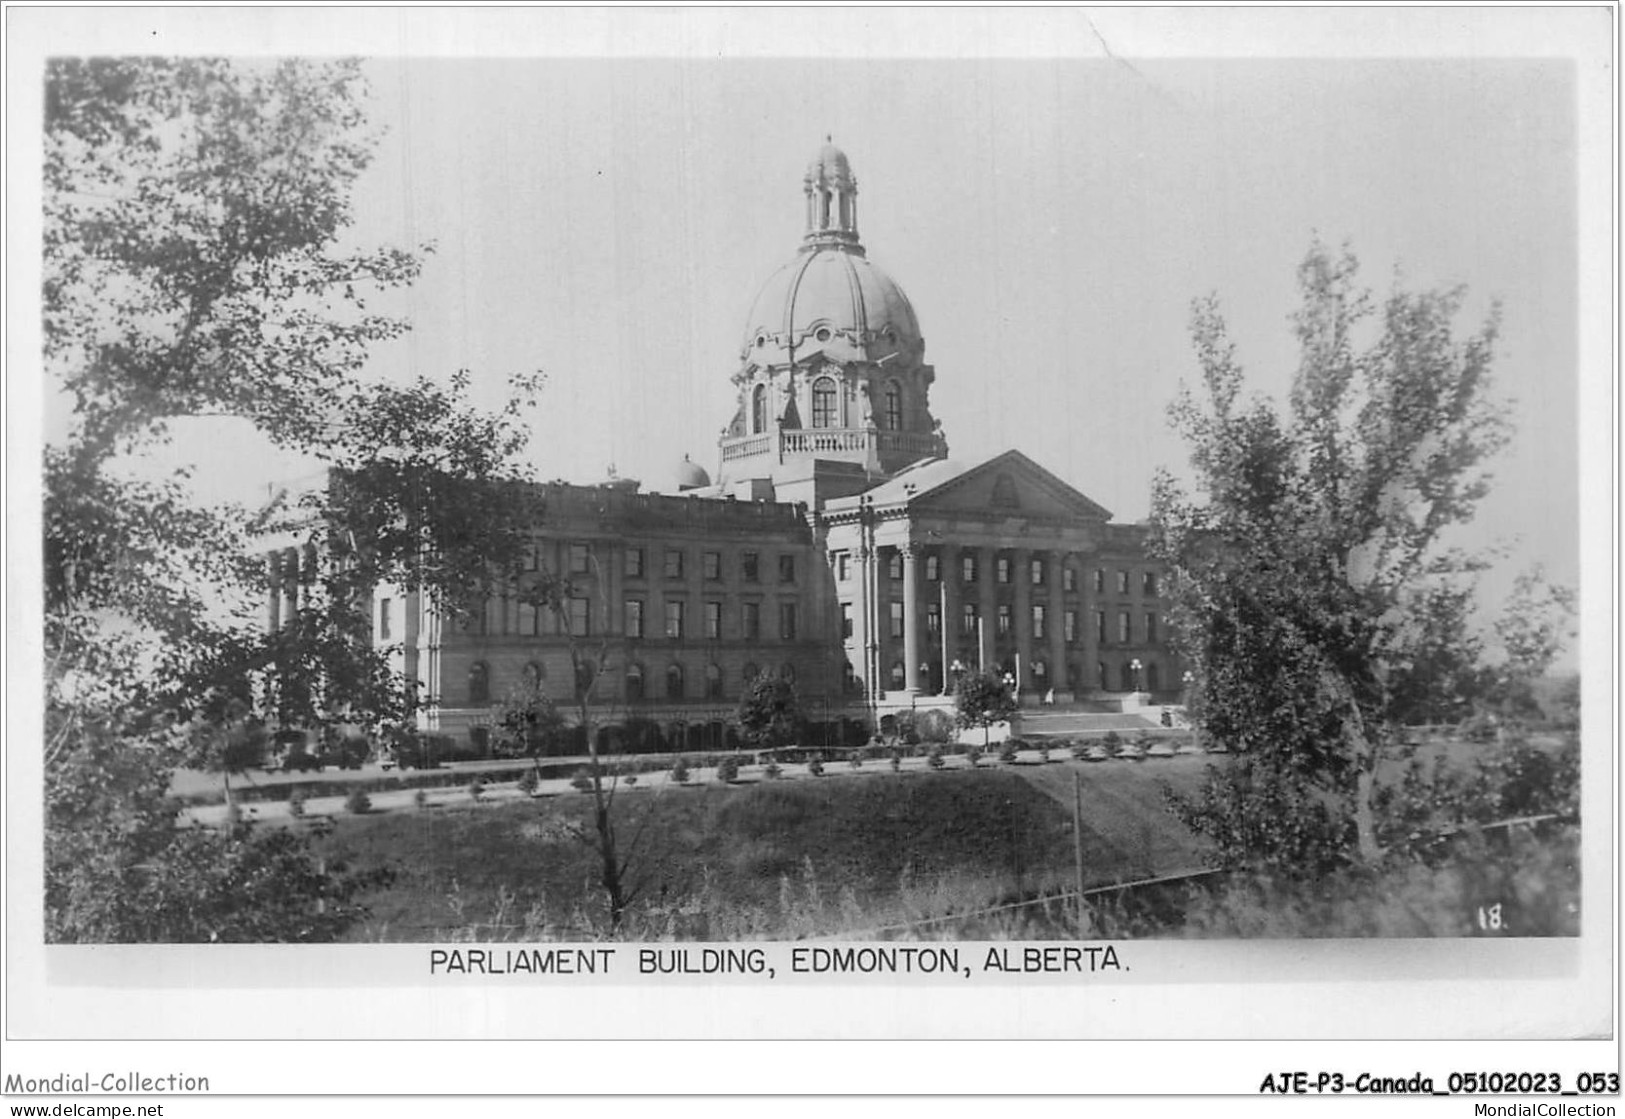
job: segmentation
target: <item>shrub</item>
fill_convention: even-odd
[[[467,787],[467,791],[471,799],[476,805],[480,803],[485,793],[485,787],[483,781],[478,778],[474,778]]]
[[[639,778],[639,774],[634,771],[630,771],[622,775],[622,780],[629,786],[635,786],[638,782]]]
[[[863,757],[861,751],[855,751],[850,755],[849,762],[849,766],[854,769],[858,769],[862,767],[863,763]]]
[[[920,740],[927,743],[944,743],[948,741],[954,728],[953,718],[945,712],[936,709],[919,713],[915,723],[916,731]]]
[[[737,758],[731,755],[722,759],[716,767],[716,777],[719,782],[726,783],[735,783],[739,777],[739,763]]]
[[[927,755],[927,763],[929,767],[935,770],[941,770],[946,764],[940,745],[933,745]]]
[[[893,772],[900,772],[902,758],[900,752],[895,750],[891,753],[890,760],[890,766]]]
[[[358,788],[352,791],[345,800],[344,806],[346,811],[355,815],[366,814],[372,810],[370,798],[364,790]]]
[[[1041,763],[1048,763],[1051,759],[1051,747],[1047,741],[1043,741],[1037,747]]]
[[[1072,741],[1069,748],[1070,755],[1076,760],[1085,760],[1088,748],[1086,741],[1080,738]]]
[[[413,799],[415,806],[420,810],[426,808],[428,801],[427,792],[423,789],[419,787],[414,794]]]
[[[539,775],[537,770],[533,768],[526,771],[518,781],[517,787],[520,792],[528,796],[534,796],[539,786]]]
[[[780,777],[782,770],[779,764],[775,761],[770,761],[764,768],[763,772],[768,779],[776,779]]]
[[[807,767],[809,774],[816,777],[824,774],[824,766],[822,761],[818,756],[814,756],[807,761]]]
[[[678,784],[686,784],[690,778],[689,766],[685,758],[680,755],[675,759],[670,771],[671,780]]]
[[[1008,739],[1001,746],[999,753],[1000,762],[1006,764],[1012,764],[1016,762],[1018,750],[1018,740]]]
[[[981,746],[972,744],[966,748],[965,755],[969,766],[973,768],[977,767],[983,755],[983,750]]]
[[[288,801],[288,812],[294,818],[303,818],[306,814],[306,795],[302,789],[296,788],[290,793]]]
[[[571,775],[570,785],[582,793],[590,792],[593,787],[593,780],[590,770],[585,767],[580,767]]]
[[[1102,737],[1101,742],[1111,753],[1116,754],[1119,750],[1124,740],[1115,730],[1108,730],[1106,734]]]

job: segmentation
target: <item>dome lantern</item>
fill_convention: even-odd
[[[857,183],[845,153],[833,144],[831,135],[826,135],[825,142],[811,161],[803,181],[806,204],[806,240],[810,246],[845,243],[858,247],[860,252],[857,222]]]

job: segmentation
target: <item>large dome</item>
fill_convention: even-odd
[[[815,349],[831,350],[831,356],[874,361],[890,353],[915,351],[921,342],[918,319],[903,289],[888,275],[851,246],[809,246],[769,278],[754,302],[747,320],[743,345],[747,362],[754,351],[781,361],[780,352],[794,346],[798,357]]]

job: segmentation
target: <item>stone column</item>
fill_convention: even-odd
[[[1067,691],[1076,686],[1076,682],[1070,681],[1066,670],[1065,615],[1065,601],[1063,596],[1064,574],[1064,552],[1056,551],[1049,554],[1046,567],[1049,586],[1048,607],[1048,649],[1050,676],[1049,685],[1059,694]]]
[[[995,645],[997,614],[997,602],[995,581],[997,550],[988,546],[976,549],[981,633],[981,640],[979,650],[979,669],[993,671],[996,667]]]
[[[866,529],[860,524],[858,548],[851,555],[856,564],[852,573],[853,596],[852,611],[853,632],[851,643],[857,659],[857,675],[862,684],[866,704],[875,700],[873,692],[874,683],[870,669],[869,646],[869,576],[868,567],[870,552],[868,543],[864,536]]]
[[[1094,691],[1099,687],[1098,664],[1100,657],[1100,650],[1095,615],[1102,607],[1101,595],[1095,590],[1094,571],[1096,564],[1087,562],[1091,557],[1085,552],[1080,558],[1085,561],[1079,571],[1082,582],[1080,623],[1083,627],[1081,647],[1083,680],[1075,682],[1075,693]]]
[[[963,639],[959,629],[961,603],[959,557],[958,550],[944,545],[938,549],[939,563],[938,571],[941,578],[942,625],[943,647],[940,651],[944,657],[942,668],[942,692],[946,695],[952,686],[951,667],[958,655]]]
[[[902,546],[903,578],[903,616],[905,672],[906,690],[910,696],[921,694],[921,685],[919,674],[920,653],[919,632],[922,612],[920,608],[917,570],[918,550],[913,543]]]
[[[268,631],[274,633],[281,628],[281,577],[279,569],[279,554],[271,551],[266,558],[266,574],[268,617]]]
[[[1013,593],[1013,635],[1020,666],[1020,676],[1018,691],[1032,686],[1031,666],[1033,640],[1030,609],[1032,600],[1029,560],[1033,554],[1026,550],[1011,550]]]

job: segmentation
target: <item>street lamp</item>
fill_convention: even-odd
[[[1013,696],[1015,692],[1016,679],[1013,673],[1006,671],[1003,677],[1003,681],[1006,688]]]
[[[1132,674],[1133,692],[1139,693],[1141,689],[1141,672],[1143,667],[1142,663],[1138,658],[1134,658],[1130,662],[1129,666]]]
[[[957,693],[960,680],[966,669],[964,662],[960,659],[956,657],[953,661],[949,669],[951,676],[951,691]]]

